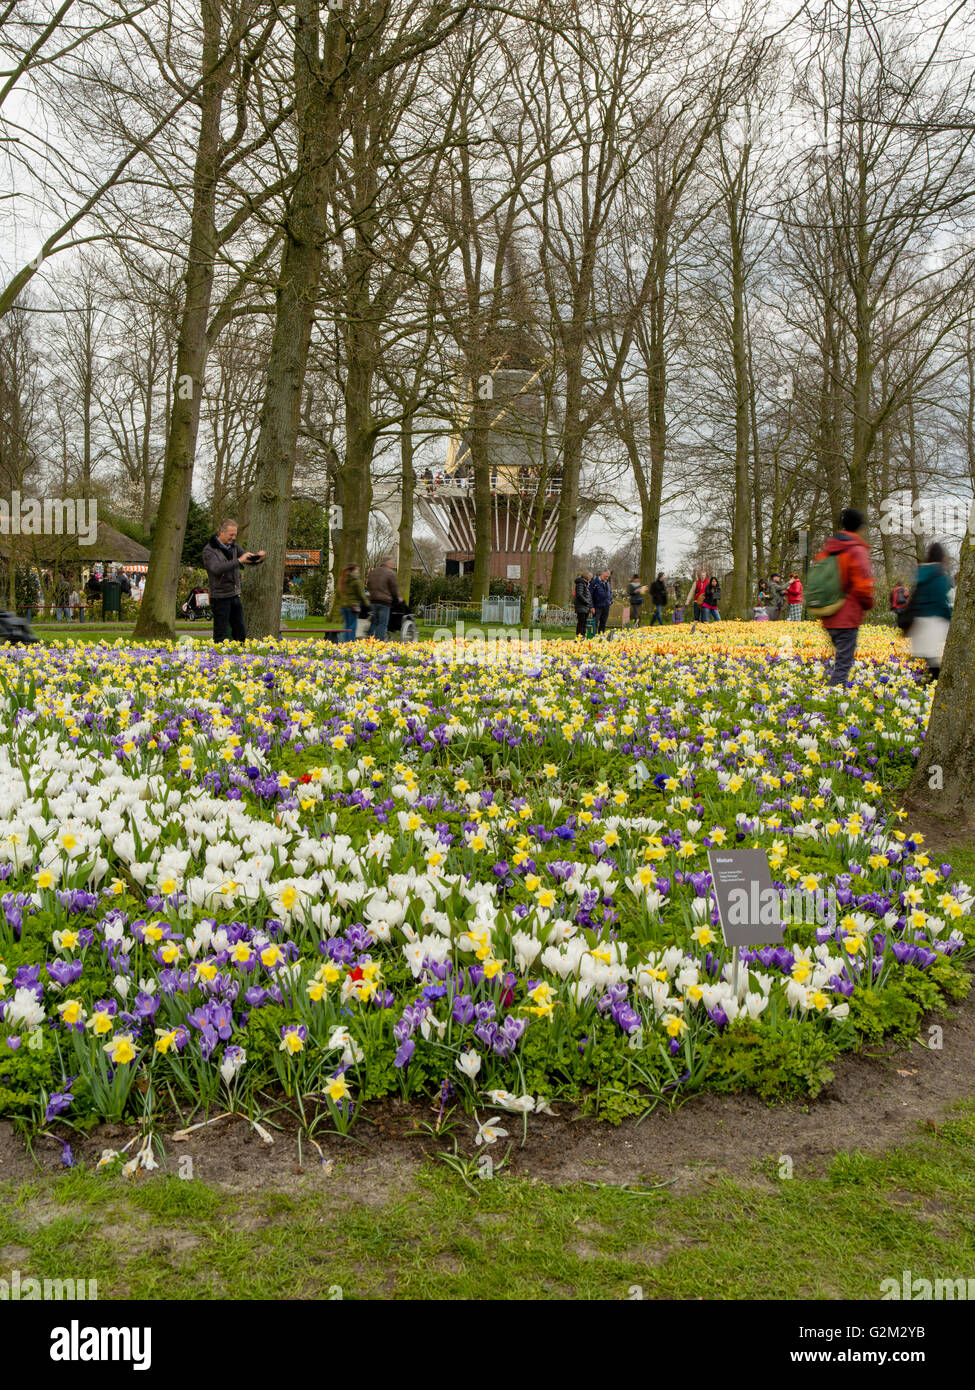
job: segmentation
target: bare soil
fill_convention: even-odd
[[[691,1097],[675,1111],[657,1109],[641,1122],[627,1121],[617,1127],[583,1117],[573,1108],[555,1106],[556,1116],[529,1115],[527,1141],[522,1145],[523,1121],[519,1115],[502,1116],[511,1147],[508,1172],[549,1183],[589,1182],[631,1186],[664,1182],[677,1192],[730,1175],[764,1185],[763,1166],[789,1156],[795,1175],[823,1173],[838,1150],[879,1151],[910,1139],[922,1127],[937,1129],[955,1103],[972,1098],[975,1069],[975,1000],[929,1021],[943,1028],[942,1048],[931,1049],[927,1024],[914,1045],[839,1059],[834,1080],[814,1101],[768,1106],[753,1095]],[[473,1118],[454,1112],[455,1128],[436,1134],[436,1112],[393,1099],[366,1107],[351,1136],[318,1135],[321,1153],[292,1127],[272,1131],[274,1143],[267,1144],[242,1116],[219,1119],[179,1142],[164,1133],[160,1172],[187,1172],[184,1157],[192,1158],[192,1176],[229,1191],[327,1189],[331,1195],[379,1205],[406,1191],[419,1164],[441,1152],[475,1155]],[[22,1180],[61,1169],[61,1146],[49,1137],[37,1140],[31,1157],[11,1122],[0,1121],[0,1180]],[[132,1126],[100,1125],[84,1138],[63,1128],[77,1160],[92,1166],[107,1147],[119,1150],[136,1134]],[[500,1160],[504,1149],[499,1142],[491,1154]]]

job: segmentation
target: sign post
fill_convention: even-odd
[[[781,945],[784,933],[780,895],[773,885],[766,851],[759,849],[733,850],[712,849],[707,852],[724,943],[733,950],[732,986],[737,998],[739,978],[739,951],[742,946]]]

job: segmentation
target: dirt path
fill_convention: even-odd
[[[756,1179],[756,1164],[791,1157],[795,1175],[823,1172],[838,1150],[879,1150],[910,1139],[921,1124],[937,1128],[953,1103],[975,1095],[975,999],[970,999],[942,1020],[943,1048],[935,1051],[920,1043],[872,1057],[845,1056],[837,1065],[835,1081],[813,1102],[769,1107],[753,1096],[691,1098],[676,1112],[655,1111],[640,1124],[630,1120],[615,1128],[556,1106],[557,1116],[529,1116],[527,1143],[521,1148],[522,1119],[512,1114],[502,1120],[514,1142],[508,1170],[553,1183],[585,1181],[625,1185],[664,1181],[680,1191],[724,1173]],[[472,1119],[464,1116],[447,1136],[428,1133],[434,1114],[394,1100],[369,1108],[348,1139],[328,1135],[321,1141],[326,1163],[306,1139],[300,1151],[296,1134],[276,1130],[273,1144],[266,1144],[243,1118],[223,1119],[177,1143],[164,1134],[166,1154],[162,1171],[179,1171],[180,1159],[192,1158],[191,1175],[229,1190],[326,1188],[335,1198],[345,1194],[359,1201],[382,1203],[407,1187],[418,1164],[439,1152],[474,1153]],[[39,1173],[10,1122],[0,1122],[0,1179],[24,1180]],[[106,1147],[120,1149],[134,1134],[132,1127],[102,1125],[86,1139],[71,1139],[75,1157],[92,1165]],[[61,1168],[61,1148],[55,1141],[41,1138],[34,1151],[41,1171],[53,1173]]]

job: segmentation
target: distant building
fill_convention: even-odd
[[[537,389],[543,368],[524,365],[512,366],[510,357],[493,375],[492,409],[486,444],[492,493],[490,575],[520,583],[527,578],[534,520],[541,506],[541,530],[536,558],[535,579],[545,587],[550,579],[561,484],[558,440],[547,434],[543,400]],[[445,573],[458,575],[473,570],[475,543],[474,482],[469,432],[452,437],[443,470],[426,470],[416,484],[416,510],[446,545]]]

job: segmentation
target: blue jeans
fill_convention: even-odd
[[[832,674],[829,683],[831,687],[846,684],[849,678],[855,655],[858,637],[858,628],[847,628],[845,629],[826,629],[835,651]]]
[[[372,621],[370,631],[370,635],[378,640],[386,640],[388,625],[391,610],[390,605],[374,604],[372,606]]]
[[[358,614],[358,609],[342,607],[341,612],[343,624],[343,630],[340,635],[340,641],[350,641],[355,639],[357,630]]]
[[[654,614],[650,624],[651,628],[656,623],[663,625],[662,605],[656,604],[654,608]]]

